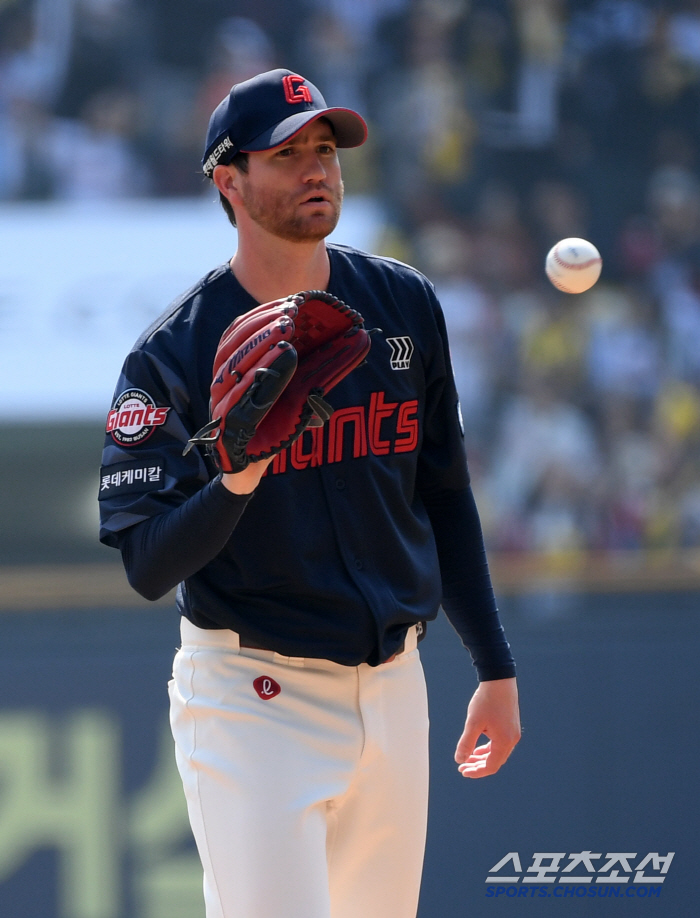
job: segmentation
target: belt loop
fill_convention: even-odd
[[[414,625],[409,628],[406,635],[403,651],[403,653],[409,653],[416,649],[418,644],[417,635],[417,626]]]
[[[305,665],[305,658],[301,657],[290,657],[282,655],[276,652],[274,652],[273,658],[275,662],[283,665],[301,667],[302,669]]]

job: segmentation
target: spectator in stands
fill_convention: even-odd
[[[46,141],[51,153],[47,161],[53,183],[54,195],[58,199],[84,201],[146,196],[150,190],[150,176],[147,168],[134,150],[131,139],[137,109],[134,97],[124,90],[114,89],[97,93],[87,101],[80,120],[56,119]]]
[[[491,465],[487,472],[485,483],[496,545],[503,547],[526,547],[528,540],[521,544],[508,544],[513,532],[517,532],[520,538],[528,531],[527,511],[542,493],[543,483],[553,468],[561,469],[558,499],[566,492],[575,499],[582,488],[592,490],[601,469],[601,455],[594,426],[588,416],[574,404],[562,400],[548,378],[531,372],[523,377],[520,391],[505,405],[494,441]]]
[[[652,402],[657,393],[662,371],[662,354],[654,301],[647,295],[608,289],[602,286],[588,293],[586,301],[588,308],[588,328],[587,361],[589,382],[595,396],[603,400],[612,395],[623,395]]]
[[[443,309],[450,336],[452,359],[468,446],[473,468],[486,447],[491,431],[498,377],[503,355],[504,333],[496,304],[483,285],[475,280],[475,255],[473,239],[466,230],[455,224],[436,223],[424,225],[417,233],[415,240],[415,261],[433,280]]]
[[[44,192],[43,184],[38,178],[40,163],[38,148],[42,145],[44,124],[50,116],[51,107],[63,88],[70,49],[73,18],[71,0],[37,0],[33,4],[17,3],[0,8],[0,200],[21,197],[41,197]]]

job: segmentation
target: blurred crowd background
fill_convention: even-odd
[[[235,82],[280,65],[300,72],[317,84],[330,104],[353,107],[367,116],[371,141],[344,159],[346,192],[380,200],[385,219],[375,250],[415,264],[434,281],[447,316],[473,478],[490,549],[557,553],[581,549],[684,549],[700,544],[700,2],[671,0],[191,0],[0,0],[0,201],[54,200],[101,201],[138,197],[195,197],[210,193],[198,168],[208,115]],[[590,238],[604,255],[603,277],[588,294],[567,297],[550,286],[543,272],[544,255],[555,242],[568,235]]]

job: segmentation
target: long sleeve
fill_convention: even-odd
[[[197,572],[221,551],[239,520],[252,495],[234,495],[226,489],[220,479],[215,479],[178,507],[159,514],[119,533],[118,542],[129,582],[136,591],[149,600],[159,599],[179,583]]]
[[[471,487],[461,490],[442,490],[422,495],[435,535],[443,587],[443,610],[471,654],[480,682],[515,676],[515,664],[500,621],[489,570],[478,512]]]

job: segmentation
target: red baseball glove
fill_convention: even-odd
[[[222,472],[241,472],[249,463],[270,457],[288,447],[310,426],[321,426],[331,415],[333,410],[323,397],[350,372],[365,360],[370,348],[370,332],[365,330],[362,315],[325,291],[306,291],[260,306],[237,318],[222,335],[215,357],[210,405],[211,421],[188,442],[185,453],[195,444],[207,446]]]

